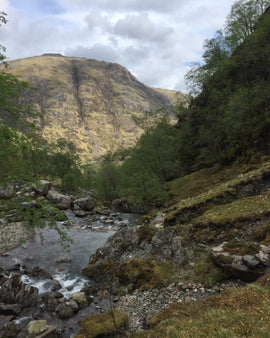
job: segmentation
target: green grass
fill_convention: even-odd
[[[270,172],[270,162],[268,158],[263,162],[258,162],[257,167],[253,164],[237,165],[237,163],[229,167],[221,169],[217,167],[203,169],[169,183],[169,189],[172,195],[176,196],[171,203],[175,203],[167,210],[166,223],[170,223],[176,220],[178,216],[186,213],[190,208],[194,212],[199,208],[229,202],[237,198],[237,194],[236,189],[239,185],[261,179],[263,175]]]
[[[210,225],[221,226],[228,224],[234,224],[238,222],[242,222],[247,220],[260,218],[270,212],[270,189],[264,193],[260,195],[243,198],[227,204],[218,205],[208,210],[202,215],[195,219],[195,224],[201,226],[206,226]]]
[[[213,296],[194,302],[182,304],[178,303],[154,317],[151,321],[152,329],[148,331],[141,332],[133,335],[133,337],[173,337],[232,337],[270,337],[270,323],[269,319],[270,309],[270,291],[269,287],[261,287],[255,284],[251,284],[244,288],[226,290],[223,294]]]

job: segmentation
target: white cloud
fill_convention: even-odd
[[[119,20],[114,27],[113,31],[115,34],[124,36],[140,40],[161,41],[167,38],[171,34],[173,33],[173,29],[166,26],[154,24],[149,17],[147,13],[141,13],[143,14],[132,15],[128,15],[123,19]]]
[[[98,44],[96,44],[89,48],[82,46],[75,46],[77,47],[67,49],[64,54],[68,56],[78,56],[87,58],[91,59],[95,59],[101,61],[113,62],[117,62],[119,59],[119,55],[118,55],[116,50],[109,46],[97,43]]]
[[[37,0],[24,0],[0,0],[0,10],[5,10],[8,14],[8,24],[0,27],[0,43],[7,48],[6,54],[11,59],[26,57],[51,52],[59,53],[81,57],[93,58],[110,62],[116,62],[124,66],[140,80],[150,86],[184,90],[184,75],[187,70],[187,63],[199,60],[202,54],[203,41],[213,36],[215,31],[222,28],[226,17],[234,0],[128,0]]]

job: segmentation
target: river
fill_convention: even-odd
[[[37,266],[45,270],[52,275],[54,279],[59,281],[62,287],[59,291],[68,299],[74,293],[81,290],[86,285],[92,285],[91,281],[82,275],[82,269],[88,264],[89,258],[96,250],[104,245],[109,236],[113,235],[114,231],[107,231],[105,226],[103,230],[97,231],[90,230],[97,224],[86,223],[83,219],[75,217],[69,210],[67,215],[71,222],[72,227],[66,227],[60,223],[58,224],[67,234],[73,241],[68,250],[61,245],[58,234],[55,230],[46,228],[32,236],[29,240],[20,247],[10,250],[6,255],[0,256],[0,266],[7,270],[11,271],[15,268],[25,269]],[[78,321],[86,315],[99,312],[93,303],[87,308],[80,311],[77,315],[66,321],[62,321],[56,318],[52,318],[48,322],[64,330],[62,337],[72,337],[79,329]],[[44,279],[30,277],[26,274],[22,276],[22,282],[38,287],[40,296],[49,291],[46,286],[48,280]],[[130,223],[138,221],[138,216],[130,214],[118,214],[111,218],[115,223],[120,220],[125,223]],[[16,319],[28,321],[33,314],[25,311]],[[102,224],[104,217],[100,216],[98,225]]]

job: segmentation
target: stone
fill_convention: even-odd
[[[5,315],[18,315],[22,310],[22,306],[18,304],[8,304],[0,303],[0,314]]]
[[[6,187],[2,186],[0,186],[0,199],[5,198],[9,199],[10,198],[13,196],[14,192],[14,186],[10,185]]]
[[[112,202],[112,209],[115,211],[123,213],[128,213],[130,212],[130,208],[129,203],[127,199],[121,198],[123,199],[117,199]]]
[[[254,268],[259,265],[260,262],[253,256],[251,255],[245,255],[245,257],[244,255],[242,259],[244,263],[244,264],[251,268]]]
[[[84,292],[77,292],[73,294],[71,298],[72,298],[72,300],[76,302],[78,305],[80,309],[84,308],[88,306],[88,300]]]
[[[89,196],[82,198],[80,198],[74,201],[74,209],[79,209],[76,207],[78,207],[85,211],[90,211],[94,209],[96,205],[96,202],[94,197],[90,195]]]
[[[53,202],[59,209],[63,210],[70,209],[72,200],[71,201],[71,197],[67,195],[63,195],[53,188],[51,188],[48,193],[46,197],[49,201]]]
[[[27,269],[27,274],[34,277],[39,277],[39,278],[52,280],[52,277],[50,273],[43,269],[37,266],[33,267],[32,269],[28,270]]]
[[[57,338],[61,336],[61,331],[59,330],[54,326],[50,326],[48,325],[46,320],[36,320],[29,322],[26,327],[24,333],[24,337],[27,338]]]
[[[20,274],[16,273],[11,276],[11,278],[4,278],[2,282],[1,281],[1,286],[0,301],[9,304],[18,304],[24,307],[28,307],[33,305],[38,302],[38,288],[22,283],[20,278]]]
[[[56,298],[53,294],[48,294],[47,296],[46,303],[46,307],[47,311],[51,313],[55,312],[56,308],[58,304],[58,302]]]
[[[7,324],[4,331],[3,335],[0,337],[4,338],[7,338],[18,337],[21,330],[21,329],[20,325],[17,324],[12,321],[12,322],[7,323]]]
[[[68,306],[72,309],[73,312],[75,312],[79,311],[79,306],[76,301],[74,301],[73,299],[68,302]]]
[[[73,311],[71,307],[67,306],[64,304],[63,304],[59,307],[58,308],[58,313],[61,319],[67,319],[72,317],[73,315]]]
[[[51,188],[51,183],[49,181],[45,180],[37,180],[37,182],[33,184],[34,191],[38,194],[41,195],[46,196]]]

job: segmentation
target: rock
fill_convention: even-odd
[[[60,337],[61,333],[55,326],[50,326],[48,325],[46,320],[35,320],[28,323],[25,329],[25,338],[36,338],[34,337],[41,338],[56,338]]]
[[[78,207],[85,211],[90,211],[94,209],[95,208],[96,202],[93,196],[89,195],[89,196],[82,198],[80,198],[74,201],[74,209],[76,209],[76,207],[78,211],[78,208]]]
[[[112,209],[115,211],[123,213],[128,213],[130,212],[130,208],[129,203],[127,199],[121,198],[123,199],[117,199],[112,202]]]
[[[59,264],[60,263],[70,263],[71,262],[71,258],[67,257],[64,257],[60,258],[55,262]]]
[[[48,294],[46,297],[46,307],[47,311],[51,313],[55,312],[56,308],[58,304],[58,302],[56,298],[53,294]]]
[[[73,299],[69,301],[68,306],[73,310],[71,311],[75,312],[79,311],[79,306],[76,301],[74,301]]]
[[[78,305],[80,309],[84,308],[88,306],[88,300],[85,293],[83,292],[76,292],[78,293],[74,293],[71,298],[72,298],[72,300],[76,302]]]
[[[242,259],[244,263],[244,264],[251,268],[254,268],[259,265],[260,262],[253,256],[251,255],[245,255],[245,257],[244,255]]]
[[[164,229],[164,230],[159,232],[153,236],[151,243],[152,247],[152,251],[154,251],[157,255],[159,259],[169,259],[173,260],[174,263],[179,264],[183,263],[186,257],[184,248],[182,247],[181,238],[180,236],[177,236],[176,230],[170,227],[168,227]]]
[[[214,261],[216,265],[224,269],[229,276],[234,278],[238,278],[243,281],[248,282],[252,282],[256,280],[260,276],[267,272],[270,267],[270,254],[266,253],[269,247],[260,245],[258,249],[258,253],[254,255],[248,254],[242,256],[238,255],[232,254],[224,249],[226,242],[216,248],[212,248],[212,256]]]
[[[20,274],[15,274],[10,278],[5,278],[1,285],[0,301],[9,304],[19,304],[25,307],[32,306],[38,302],[38,288],[22,283],[20,279]]]
[[[18,315],[22,310],[22,306],[18,304],[10,304],[0,303],[0,314],[5,315]]]
[[[36,266],[31,269],[27,269],[26,271],[28,275],[35,277],[37,277],[41,279],[51,279],[51,280],[53,279],[51,275],[45,270],[37,266]]]
[[[56,291],[62,288],[62,287],[59,281],[57,280],[49,280],[48,282],[44,283],[44,288],[49,289],[51,291]],[[57,292],[54,293],[57,294]]]
[[[10,185],[6,187],[2,186],[0,186],[0,199],[5,198],[9,199],[10,198],[13,196],[14,192],[14,186]]]
[[[116,329],[113,319],[110,313],[102,313],[104,314],[91,315],[84,318],[81,322],[81,328],[77,337],[107,337],[105,336],[115,337],[119,334],[119,330]],[[119,329],[123,330],[127,327],[128,321],[128,315],[115,311],[114,313],[115,319],[118,325]]]
[[[3,335],[0,337],[5,338],[13,338],[18,337],[21,330],[21,329],[20,325],[15,323],[13,321],[8,323],[7,324],[4,331]]]
[[[72,202],[71,197],[67,195],[63,195],[53,188],[51,188],[46,196],[48,200],[54,203],[59,209],[63,210],[70,209],[71,203]]]
[[[41,195],[46,196],[51,188],[51,183],[49,181],[45,180],[38,180],[37,182],[33,184],[34,191],[38,194]]]
[[[64,305],[66,304],[60,304],[62,305],[58,306],[57,311],[61,319],[67,319],[72,317],[74,313],[73,312],[72,308],[68,306]]]

